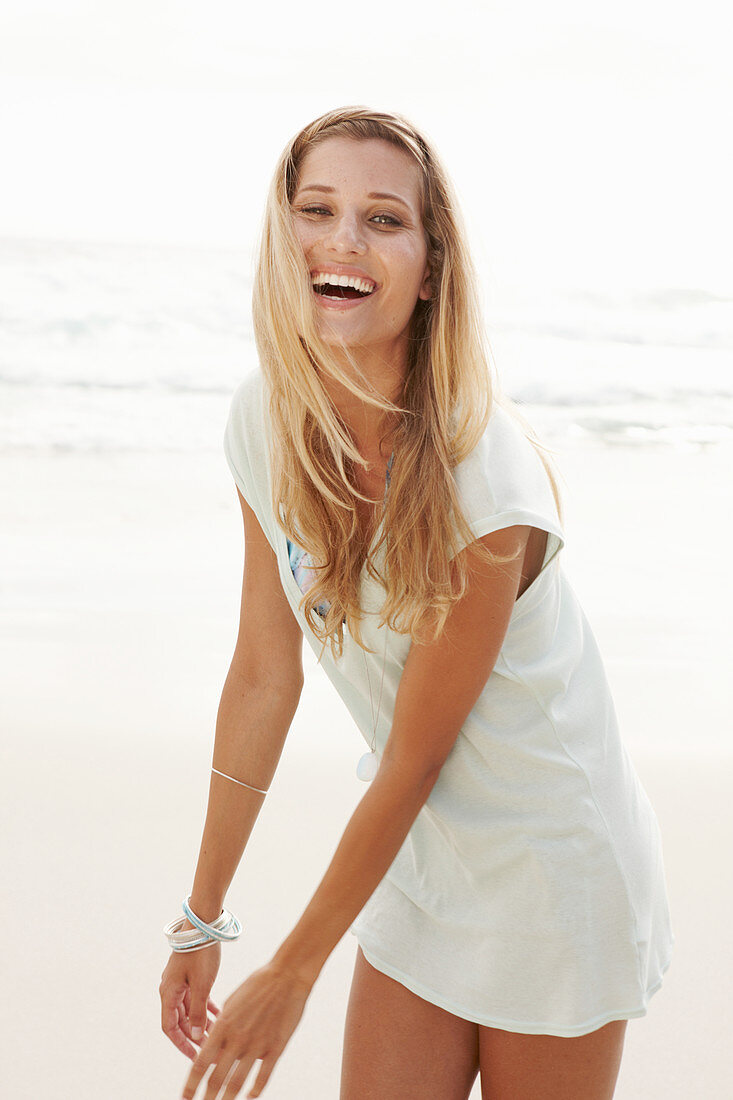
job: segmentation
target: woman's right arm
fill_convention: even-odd
[[[303,687],[302,633],[281,586],[276,558],[250,506],[237,489],[244,521],[245,556],[239,629],[235,650],[218,707],[212,767],[246,784],[266,790],[273,779]],[[223,907],[226,893],[243,854],[265,796],[212,772],[205,824],[190,899],[191,910],[208,923],[216,919]],[[213,945],[194,952],[172,952],[160,985],[163,1030],[180,1050],[193,1059],[197,1054],[189,1039],[199,1042],[200,1036],[191,1029],[206,1028],[208,997],[219,966],[220,947]]]

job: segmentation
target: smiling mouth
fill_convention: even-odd
[[[355,288],[349,287],[334,286],[330,284],[314,285],[314,292],[318,295],[333,300],[356,299],[368,297],[373,292],[361,292]]]
[[[322,286],[314,286],[315,293],[322,298],[329,298],[333,301],[338,301],[344,298],[368,298],[370,294],[364,294],[354,286],[331,286],[328,282]]]
[[[352,277],[341,277],[335,276],[338,282],[329,281],[324,275],[312,277],[313,291],[319,296],[333,301],[352,300],[361,299],[371,296],[376,289],[376,285],[369,280]]]

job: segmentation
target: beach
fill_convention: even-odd
[[[730,674],[733,394],[732,174],[725,133],[733,74],[719,3],[684,7],[656,4],[392,4],[316,15],[294,5],[72,3],[7,4],[0,15],[0,142],[5,158],[0,228],[0,845],[4,926],[1,1093],[14,1100],[178,1100],[191,1065],[161,1031],[159,981],[171,953],[163,931],[191,890],[205,816],[218,705],[237,637],[243,566],[242,516],[221,443],[234,389],[259,363],[251,308],[259,254],[274,256],[267,299],[281,307],[282,231],[263,235],[272,173],[288,140],[324,112],[350,104],[404,115],[428,142],[426,163],[444,164],[450,184],[424,228],[446,239],[430,257],[432,289],[448,329],[475,328],[442,274],[453,268],[481,302],[490,372],[555,454],[564,501],[562,566],[599,643],[626,748],[659,819],[675,943],[671,965],[644,1018],[630,1021],[615,1100],[732,1100],[731,938],[733,799]],[[213,996],[219,1005],[281,946],[316,890],[366,787],[355,774],[365,741],[305,642],[305,687],[281,759],[225,903],[245,925],[240,939],[225,946]],[[347,931],[328,960],[263,1095],[268,1100],[336,1100],[356,938]],[[382,260],[416,225],[366,226],[388,194],[377,179],[364,213],[363,273],[382,283]],[[449,233],[452,197],[472,268]],[[286,164],[288,193],[302,165]]]
[[[12,948],[5,955],[4,1032],[9,1058],[3,1085],[18,1100],[56,1094],[72,1100],[177,1098],[189,1064],[160,1031],[158,984],[169,953],[162,932],[189,892],[204,818],[217,705],[236,637],[242,569],[242,519],[224,456],[217,451],[84,453],[37,449],[4,454],[0,469],[0,502],[5,520],[1,630],[3,693],[5,919]],[[731,971],[733,950],[723,924],[733,893],[730,868],[733,762],[729,733],[726,646],[730,606],[723,550],[731,533],[723,502],[731,455],[726,447],[603,445],[580,438],[566,439],[558,455],[566,501],[564,567],[597,636],[615,699],[623,737],[660,821],[676,945],[672,964],[645,1017],[629,1024],[617,1100],[673,1100],[727,1097],[733,1090],[725,1043],[733,1020],[723,976]],[[365,788],[354,775],[363,739],[306,646],[306,686],[279,767],[227,900],[244,924],[244,935],[225,949],[213,997],[220,1004],[247,975],[270,958],[308,903]],[[329,959],[264,1093],[271,1100],[307,1100],[338,1095],[342,1031],[357,941],[347,933]]]

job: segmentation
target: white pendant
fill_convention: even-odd
[[[363,755],[359,760],[356,771],[357,777],[364,782],[369,782],[375,778],[378,770],[378,761],[376,753],[372,752]]]

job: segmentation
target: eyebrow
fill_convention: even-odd
[[[372,192],[366,197],[374,199],[385,199],[395,201],[409,210],[411,209],[410,205],[403,199],[393,193],[383,192]],[[327,193],[335,193],[335,188],[326,185],[316,184],[304,186],[298,189],[298,192],[313,191],[319,191]]]

